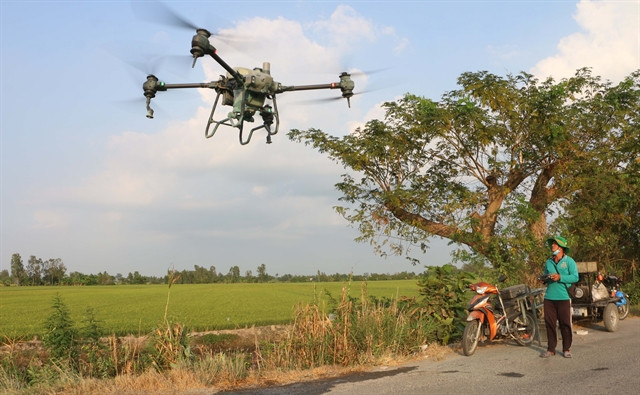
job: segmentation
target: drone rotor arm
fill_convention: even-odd
[[[280,93],[292,91],[316,90],[325,89],[335,89],[340,88],[339,83],[331,83],[327,84],[306,85],[292,86],[281,86],[275,93]]]
[[[154,112],[150,105],[151,105],[151,99],[155,97],[157,92],[162,91],[166,91],[172,89],[197,88],[204,88],[215,89],[219,88],[219,84],[215,82],[201,83],[168,84],[158,80],[154,75],[149,75],[146,82],[143,85],[143,89],[146,100],[147,118],[152,119]]]
[[[215,87],[215,83],[213,82],[210,82],[206,83],[186,83],[170,84],[166,84],[164,85],[165,89],[163,90],[175,89],[196,88],[205,88],[214,89]]]
[[[327,89],[340,89],[342,92],[342,97],[346,99],[350,108],[350,98],[354,95],[353,90],[355,86],[348,73],[341,73],[340,76],[340,82],[336,82],[325,84],[306,85],[292,86],[279,86],[276,92],[277,93],[292,91],[316,90]]]

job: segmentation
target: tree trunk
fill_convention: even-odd
[[[536,239],[541,243],[543,243],[545,238],[547,234],[547,225],[546,216],[544,212],[538,212],[538,217],[530,226],[530,230]]]

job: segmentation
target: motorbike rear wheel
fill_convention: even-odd
[[[462,345],[463,351],[466,356],[471,356],[476,350],[480,336],[480,333],[482,326],[479,320],[475,319],[476,320],[468,321],[464,330],[462,340]]]
[[[528,312],[524,317],[520,316],[514,319],[516,331],[513,334],[514,339],[519,345],[526,346],[532,344],[536,335],[538,328],[538,324],[535,320],[533,314]]]
[[[628,316],[630,308],[629,304],[629,299],[628,295],[625,294],[626,303],[624,305],[618,306],[618,308],[619,320],[623,320]]]

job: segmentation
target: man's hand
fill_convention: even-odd
[[[554,274],[552,274],[549,276],[552,281],[556,282],[560,280],[560,274],[556,273]]]

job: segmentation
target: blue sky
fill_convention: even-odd
[[[206,90],[160,92],[153,102],[157,117],[147,120],[141,86],[150,71],[168,83],[213,81],[224,71],[211,58],[204,58],[191,70],[188,57],[192,32],[147,21],[134,12],[131,1],[0,1],[0,90],[1,145],[0,270],[9,268],[11,254],[62,259],[69,271],[163,275],[170,266],[180,270],[213,265],[222,273],[237,264],[243,273],[265,263],[269,274],[423,271],[401,257],[378,258],[369,245],[353,242],[358,233],[333,211],[339,196],[333,187],[344,170],[316,152],[286,139],[285,133],[292,128],[317,128],[341,137],[372,118],[381,118],[380,103],[396,99],[409,92],[435,99],[456,87],[456,79],[462,72],[485,70],[502,75],[527,71],[541,77],[568,78],[578,67],[591,66],[595,73],[615,82],[640,67],[640,1],[626,1],[218,1],[165,2],[185,18],[216,33],[235,38],[232,43],[213,39],[219,55],[230,65],[251,68],[270,62],[272,77],[286,86],[334,82],[341,71],[386,71],[354,78],[357,90],[370,92],[353,98],[350,110],[343,101],[311,105],[299,103],[310,99],[333,97],[334,91],[284,93],[278,96],[282,130],[269,146],[257,135],[248,146],[239,146],[237,132],[221,128],[212,139],[204,139],[204,128],[216,93]],[[428,253],[415,255],[426,265],[440,265],[449,261],[450,246],[434,239]],[[141,5],[154,16],[152,1]],[[169,54],[163,63],[148,61]]]

